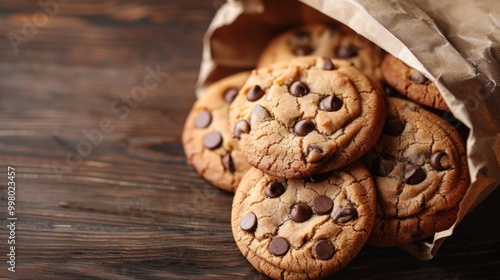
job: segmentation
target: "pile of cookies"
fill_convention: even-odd
[[[469,184],[469,177],[463,140],[453,126],[425,108],[430,106],[440,110],[448,110],[435,85],[420,74],[346,27],[318,23],[299,27],[279,35],[264,49],[256,70],[227,77],[211,85],[195,103],[187,119],[183,134],[183,142],[188,161],[205,178],[216,186],[235,194],[232,207],[232,230],[235,241],[242,253],[257,270],[275,279],[319,279],[338,271],[354,258],[365,244],[373,246],[396,246],[422,240],[450,227],[455,221],[459,204]],[[398,97],[387,96],[385,87],[398,91]]]

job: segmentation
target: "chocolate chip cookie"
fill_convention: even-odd
[[[387,105],[388,109],[387,118],[382,135],[377,143],[364,158],[365,163],[370,166],[374,177],[377,190],[377,217],[368,244],[379,246],[394,246],[409,243],[430,237],[435,233],[449,228],[455,222],[459,203],[463,197],[469,184],[469,178],[466,154],[462,139],[458,133],[449,123],[412,102],[395,98],[387,98]]]
[[[229,127],[229,106],[233,101],[242,85],[244,84],[250,73],[246,72],[227,77],[211,85],[201,97],[195,102],[187,119],[184,128],[182,139],[184,148],[188,161],[203,177],[216,186],[227,191],[232,192],[236,189],[242,176],[246,173],[250,166],[239,150],[238,145],[238,140],[233,137]]]
[[[380,71],[380,66],[382,61],[383,53],[381,49],[362,36],[358,34],[351,29],[339,23],[337,25],[322,23],[314,23],[300,26],[280,34],[271,41],[262,52],[257,64],[258,68],[266,66],[279,61],[283,61],[302,56],[322,56],[330,58],[345,59],[350,61],[368,77],[379,86],[382,80],[382,75]]]
[[[381,68],[383,76],[387,83],[394,88],[400,93],[406,96],[410,99],[420,104],[444,111],[449,111],[449,109],[435,84],[426,78],[423,74],[416,70],[409,67],[403,62],[397,58],[387,53],[383,60]]]
[[[369,235],[374,221],[376,202],[373,180],[368,170],[361,163],[357,162],[343,170],[315,176],[311,178],[290,180],[273,177],[253,168],[243,178],[233,200],[232,219],[233,236],[241,252],[256,269],[274,279],[317,279],[331,274],[343,267],[356,256],[363,246]]]
[[[230,121],[234,136],[240,140],[240,148],[251,165],[273,176],[287,178],[303,178],[316,173],[324,173],[344,167],[364,155],[375,143],[381,132],[385,118],[385,108],[383,98],[366,77],[349,62],[318,57],[303,57],[284,62],[279,62],[270,66],[254,70],[230,107]]]

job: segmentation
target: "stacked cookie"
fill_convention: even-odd
[[[230,130],[229,121],[229,107],[250,74],[250,73],[243,72],[223,79],[211,85],[209,89],[195,102],[185,123],[182,139],[184,150],[188,159],[188,163],[195,167],[198,173],[213,184],[222,189],[231,192],[235,191],[242,177],[248,170],[250,166],[241,153],[238,146],[238,141],[233,136]]]
[[[226,78],[212,85],[195,104],[186,122],[183,137],[184,148],[189,161],[203,177],[224,190],[235,192],[231,220],[233,235],[241,252],[257,270],[275,279],[318,279],[329,275],[345,266],[367,244],[377,246],[396,246],[424,239],[451,226],[455,220],[459,203],[469,183],[463,140],[449,123],[411,101],[383,96],[379,89],[383,82],[382,54],[379,49],[346,28],[315,24],[298,28],[279,35],[262,53],[258,69]]]

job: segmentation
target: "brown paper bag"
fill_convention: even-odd
[[[274,35],[296,25],[317,21],[326,22],[334,19],[343,23],[382,48],[424,74],[436,84],[453,115],[471,130],[467,140],[467,151],[471,185],[461,204],[456,223],[448,230],[436,233],[432,244],[424,242],[400,246],[420,259],[427,260],[433,258],[445,238],[451,235],[454,228],[462,218],[498,186],[500,179],[500,89],[500,16],[500,2],[485,0],[481,1],[451,0],[432,1],[428,0],[339,0],[333,1],[311,0],[244,0],[240,1],[228,0],[217,12],[204,38],[203,58],[196,93],[201,95],[205,86],[230,74],[254,68],[261,51]],[[451,121],[450,113],[444,113],[442,117]]]

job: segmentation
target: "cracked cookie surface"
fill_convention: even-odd
[[[250,74],[249,72],[244,72],[227,77],[211,85],[201,97],[194,104],[187,118],[184,128],[182,138],[184,150],[188,159],[188,163],[195,167],[198,173],[211,183],[220,188],[230,192],[234,192],[243,176],[250,167],[249,163],[245,159],[238,147],[238,141],[232,135],[229,128],[229,106],[233,101],[239,90]]]
[[[361,163],[357,162],[344,169],[327,175],[304,179],[282,179],[270,176],[254,168],[250,169],[243,179],[235,194],[232,210],[232,229],[234,238],[241,252],[257,270],[275,279],[316,279],[327,276],[342,268],[358,254],[369,236],[374,221],[376,202],[373,179],[368,171]]]
[[[387,118],[382,135],[377,143],[364,158],[364,162],[371,168],[377,190],[377,215],[372,233],[367,244],[379,246],[394,246],[409,243],[431,237],[437,232],[447,229],[455,222],[459,204],[464,195],[469,184],[469,177],[466,154],[462,139],[458,133],[449,123],[412,102],[396,98],[387,98]]]
[[[389,54],[384,57],[381,68],[385,81],[401,94],[406,96],[410,99],[420,104],[444,111],[449,111],[449,109],[435,84],[429,80],[421,73],[416,70],[409,67],[402,61],[395,57]]]
[[[284,62],[279,62],[270,66],[254,70],[230,107],[230,123],[235,137],[240,139],[240,148],[251,165],[271,175],[286,178],[303,178],[316,173],[323,173],[342,168],[359,158],[373,146],[381,132],[385,118],[385,108],[383,98],[366,77],[348,62],[318,57],[303,57]]]
[[[301,56],[319,56],[338,59],[344,59],[351,62],[375,83],[379,86],[382,80],[382,75],[380,69],[383,56],[383,51],[378,47],[365,38],[346,26],[339,24],[313,23],[294,28],[276,36],[273,40],[271,40],[262,52],[257,64],[257,68],[264,67],[279,61],[283,61],[291,59]]]

